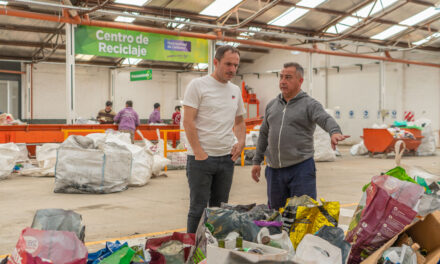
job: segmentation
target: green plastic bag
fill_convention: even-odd
[[[130,264],[131,261],[135,253],[136,252],[132,249],[127,246],[129,245],[125,245],[108,257],[104,259],[99,263],[102,264]]]
[[[404,181],[413,182],[411,183],[420,184],[414,180],[409,176],[407,175],[406,171],[402,167],[398,166],[394,168],[385,173],[385,175],[388,175]],[[370,186],[371,182],[367,184],[362,188],[363,193],[364,191]],[[424,187],[426,186],[421,185]]]

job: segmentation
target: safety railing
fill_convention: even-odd
[[[104,133],[107,131],[103,129],[63,129],[60,131],[62,131],[64,136],[64,141],[69,135],[69,133]]]

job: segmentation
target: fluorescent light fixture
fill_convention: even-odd
[[[243,1],[241,0],[216,0],[208,6],[203,10],[199,14],[204,15],[218,17],[222,15],[228,11],[239,3]]]
[[[300,51],[291,51],[292,56],[293,55],[297,55],[301,53]]]
[[[385,9],[398,1],[399,0],[379,0],[377,1],[367,5],[358,11],[352,14],[352,15],[361,17],[365,18],[369,16],[367,15],[373,15]]]
[[[382,32],[371,37],[371,39],[375,39],[382,40],[386,39],[404,30],[408,28],[407,27],[398,25],[395,25],[383,31]]]
[[[286,26],[290,24],[304,15],[309,12],[309,10],[301,8],[291,7],[286,11],[279,16],[267,23],[271,25],[282,26]]]
[[[6,1],[0,1],[0,5],[6,5],[9,3]]]
[[[418,46],[423,44],[435,38],[440,38],[440,32],[437,32],[425,38],[415,42],[412,42],[413,45]]]
[[[240,44],[241,43],[233,42],[227,42],[217,41],[218,42],[215,44],[219,45],[229,45],[235,47],[239,46]]]
[[[135,65],[139,64],[142,60],[142,59],[129,58],[125,58],[122,62],[122,65]]]
[[[192,67],[195,69],[204,70],[208,68],[209,64],[205,63],[200,63],[196,64]]]
[[[440,10],[436,10],[434,7],[430,7],[426,9],[411,17],[400,22],[399,24],[405,25],[412,26],[433,16],[440,13]]]
[[[120,22],[132,23],[136,18],[133,17],[119,16],[115,19],[115,21]]]
[[[138,6],[142,6],[151,1],[152,0],[116,0],[113,2],[121,4],[135,5]]]
[[[179,22],[188,22],[191,20],[186,18],[180,17],[175,17],[174,20],[178,22],[170,22],[167,24],[167,27],[175,28],[179,29],[183,28],[186,24],[180,23]]]
[[[95,56],[93,55],[78,54],[74,57],[78,60],[81,60],[88,61],[90,60]]]
[[[298,6],[302,6],[312,8],[314,8],[324,2],[328,0],[303,0],[297,3]]]

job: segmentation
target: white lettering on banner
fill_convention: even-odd
[[[107,43],[103,42],[98,42],[99,52],[108,53],[112,53],[126,55],[133,55],[137,57],[146,56],[147,54],[147,49],[143,48],[139,45],[135,46],[130,45],[126,46],[121,45],[123,44],[115,45],[108,45]]]
[[[133,43],[134,39],[133,36],[129,35],[128,35],[127,39],[129,43]]]
[[[96,33],[96,38],[99,40],[103,40],[103,37],[98,34],[102,34],[105,33],[101,30],[98,30]]]
[[[99,44],[99,52],[105,52],[105,48],[106,44],[102,42],[97,43]]]

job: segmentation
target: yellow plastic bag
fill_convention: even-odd
[[[322,205],[307,195],[304,195],[300,197],[295,197],[287,199],[285,207],[280,209],[280,213],[282,214],[283,225],[283,229],[289,233],[290,239],[295,249],[306,234],[315,234],[322,226],[332,226],[337,227],[339,218],[340,206],[339,202],[325,202],[322,198],[321,201]]]

